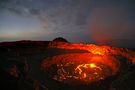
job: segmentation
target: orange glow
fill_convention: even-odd
[[[49,67],[53,66],[51,65],[56,65],[56,66],[55,70],[57,67],[56,73],[52,78],[58,81],[64,82],[67,83],[76,82],[76,80],[78,84],[79,81],[85,83],[89,83],[101,80],[103,80],[110,76],[117,75],[118,71],[119,72],[121,65],[119,56],[121,57],[125,57],[132,61],[134,64],[135,62],[135,52],[133,52],[127,49],[110,47],[111,46],[100,46],[92,44],[80,44],[62,43],[49,43],[51,44],[47,47],[49,48],[53,48],[68,49],[73,50],[75,49],[84,50],[87,52],[85,53],[73,53],[60,55],[51,57],[44,60],[43,61],[41,64],[42,69],[46,71],[48,70],[50,71]]]
[[[83,78],[86,78],[87,77],[86,73],[83,73]]]
[[[82,69],[80,68],[86,68],[84,69],[93,68],[99,68],[99,69],[101,68],[97,66],[93,63],[89,64],[82,64],[77,66],[75,70],[76,71],[78,71],[80,75],[82,73]],[[85,74],[86,74],[86,73],[85,72]]]
[[[93,49],[89,49],[89,53],[90,52],[94,54],[103,55],[106,53],[106,48],[96,47],[91,48]]]
[[[58,81],[67,82],[69,83],[73,81],[79,81],[85,83],[90,83],[105,79],[106,78],[112,75],[116,75],[119,69],[119,62],[117,60],[110,56],[104,55],[94,55],[90,53],[80,53],[78,54],[67,54],[55,56],[47,59],[42,62],[42,68],[46,70],[48,69],[50,71],[49,67],[51,67],[51,65],[56,65],[56,68],[53,69],[56,69],[57,67],[56,73],[52,78]]]
[[[129,61],[130,59],[132,63],[135,63],[135,58],[134,60],[135,56],[135,52],[132,51],[125,48],[119,48],[108,46],[102,46],[104,45],[101,46],[93,44],[82,44],[68,43],[63,43],[61,42],[57,43],[53,42],[49,44],[48,47],[49,48],[53,48],[68,49],[74,49],[85,50],[93,54],[98,55],[107,55],[105,56],[110,55],[120,55],[124,57],[129,58]]]
[[[87,79],[85,81],[89,80],[87,81],[89,82],[96,81],[101,79],[104,78],[103,69],[106,69],[104,68],[100,65],[97,66],[95,63],[91,63],[89,64],[84,64],[78,65],[75,69],[75,71],[78,75],[80,79]]]
[[[93,54],[104,55],[106,53],[108,53],[108,49],[110,49],[110,47],[106,46],[99,46],[92,44],[85,44],[87,45],[83,44],[75,44],[61,43],[51,43],[51,45],[49,45],[49,48],[53,47],[54,48],[70,49],[75,49],[86,50],[91,53]]]
[[[91,66],[89,67],[93,68],[98,67],[93,63],[89,65]]]

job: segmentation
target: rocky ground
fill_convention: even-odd
[[[1,90],[77,90],[75,89],[82,90],[133,90],[135,89],[134,85],[135,81],[135,77],[134,76],[135,73],[134,68],[135,70],[134,62],[135,58],[133,57],[135,56],[134,51],[126,49],[121,48],[117,48],[106,46],[99,46],[91,44],[92,45],[86,44],[73,44],[66,42],[61,42],[59,43],[55,41],[51,42],[47,41],[20,41],[16,42],[13,42],[1,43],[0,46],[0,75]],[[117,67],[115,66],[111,66],[111,62],[107,62],[107,63],[110,67],[117,68],[117,73],[104,79],[97,82],[94,82],[90,84],[85,84],[75,85],[64,83],[54,79],[47,74],[51,74],[50,73],[45,71],[45,68],[41,66],[43,65],[44,67],[44,62],[49,61],[50,63],[50,64],[49,68],[56,64],[57,62],[55,62],[55,59],[59,61],[63,60],[62,59],[58,57],[60,56],[64,56],[63,61],[66,57],[65,55],[71,54],[69,56],[73,54],[78,54],[83,56],[81,56],[83,60],[85,59],[84,54],[87,53],[93,55],[97,55],[100,57],[105,59],[106,55],[110,55],[121,64]],[[77,55],[77,57],[73,56],[72,58],[68,58],[68,59],[72,59],[76,58],[76,60],[80,59]],[[107,58],[108,59],[112,60],[113,59]],[[85,58],[88,59],[88,56]],[[52,64],[52,62],[56,63]]]

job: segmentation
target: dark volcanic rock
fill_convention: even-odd
[[[55,42],[69,42],[67,40],[62,37],[57,37],[59,38],[56,38],[52,41]]]
[[[13,77],[7,73],[7,72],[0,68],[0,90],[18,90],[18,86],[17,88],[18,84],[18,79],[15,77]]]
[[[133,65],[124,73],[126,74],[124,74],[119,77],[118,78],[118,79],[113,82],[110,88],[112,89],[110,90],[135,90],[135,85],[134,87],[135,79],[135,65]]]
[[[67,40],[66,40],[62,38],[57,38],[52,41],[24,41],[10,42],[0,43],[0,66],[2,69],[0,68],[0,80],[1,86],[0,90],[20,90],[21,87],[21,90],[34,90],[39,87],[43,89],[37,89],[40,90],[90,90],[109,90],[111,82],[117,82],[118,84],[114,85],[113,83],[111,88],[115,88],[119,90],[135,90],[134,87],[135,78],[134,67],[131,67],[130,71],[128,68],[129,68],[131,64],[135,64],[135,52],[125,49],[115,48],[107,46],[101,46],[90,44],[77,44],[67,43]],[[40,65],[42,61],[48,59],[46,58],[51,58],[55,56],[60,55],[67,54],[66,58],[64,57],[60,60],[62,61],[68,57],[70,58],[67,60],[72,60],[72,59],[69,54],[74,55],[72,54],[79,53],[81,57],[84,53],[91,53],[92,55],[96,54],[97,58],[102,56],[102,58],[106,56],[106,54],[115,58],[120,61],[120,70],[122,70],[122,71],[118,73],[123,73],[119,76],[113,77],[108,77],[105,81],[97,82],[92,85],[82,85],[78,86],[68,85],[64,83],[55,80],[49,77],[47,77],[46,73],[42,72],[41,69]],[[14,77],[8,74],[7,71],[12,65],[15,65],[19,72],[19,78]],[[85,60],[89,57],[92,58],[91,54],[90,56],[86,56],[83,58],[79,58]],[[77,56],[73,56],[73,59],[79,60]],[[28,65],[28,72],[26,72],[27,70],[27,63]],[[26,66],[24,62],[24,61],[27,61]],[[130,89],[126,89],[126,87],[130,87]],[[112,59],[107,58],[107,61]],[[121,89],[120,86],[125,88]],[[121,82],[119,83],[119,78]],[[102,61],[104,60],[99,60]]]

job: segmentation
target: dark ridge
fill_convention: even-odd
[[[0,43],[0,47],[18,47],[31,46],[48,46],[48,45],[50,41],[33,41],[27,40],[23,40],[21,41],[7,42],[2,42]]]

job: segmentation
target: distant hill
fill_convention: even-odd
[[[37,41],[25,40],[21,40],[23,41],[19,41],[9,42],[1,42],[0,45],[1,47],[5,47],[16,46],[47,46],[48,45],[50,41]]]

